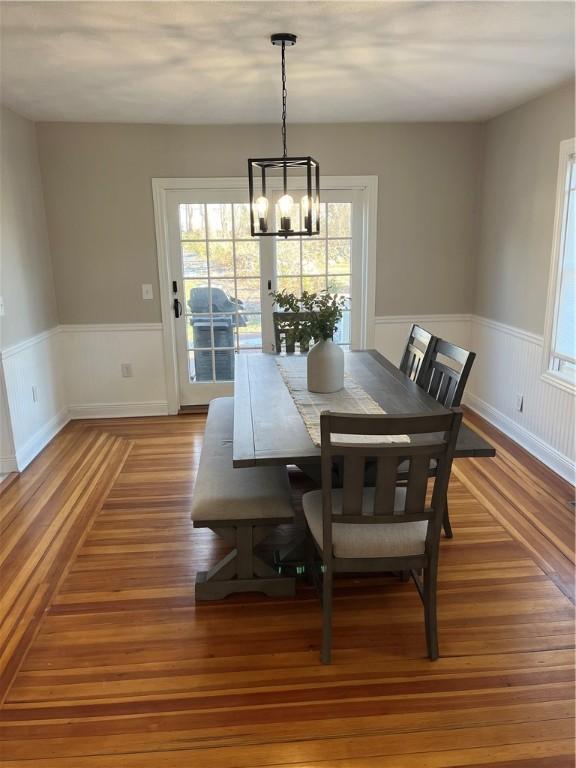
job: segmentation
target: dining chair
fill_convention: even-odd
[[[436,338],[429,332],[417,324],[413,324],[406,343],[399,367],[402,372],[409,377],[412,381],[416,381],[422,367],[426,365],[434,343]]]
[[[462,397],[476,354],[440,338],[435,338],[425,365],[421,366],[419,374],[416,380],[419,386],[443,405],[447,407],[456,407],[460,405]]]
[[[309,342],[304,341],[300,338],[299,331],[299,324],[307,317],[306,313],[283,311],[273,311],[273,317],[275,344],[275,353],[280,354],[283,350],[288,354],[295,353],[297,343],[300,352],[308,352],[309,348]]]
[[[417,384],[444,406],[450,408],[459,406],[476,354],[440,338],[435,338],[427,360],[420,370],[417,380]],[[453,536],[449,515],[448,501],[446,500],[443,526],[446,538],[452,538]]]
[[[431,660],[439,656],[436,600],[439,544],[452,461],[462,414],[458,409],[439,415],[361,415],[324,412],[320,416],[322,489],[303,494],[303,506],[310,544],[308,562],[309,573],[320,583],[323,614],[321,660],[327,664],[331,662],[333,581],[334,573],[398,571],[411,574],[424,605],[427,650]],[[374,487],[364,487],[364,473],[366,460],[375,460],[377,468]],[[343,487],[333,489],[332,470],[334,460],[343,462]],[[397,469],[400,462],[410,462],[406,484],[400,488],[397,483]],[[426,502],[429,477],[429,465],[433,459],[438,467],[430,481],[433,485],[430,503]],[[315,549],[320,557],[322,569],[315,568],[314,560]]]

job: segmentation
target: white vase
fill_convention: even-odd
[[[320,393],[331,393],[342,389],[344,385],[344,353],[342,348],[330,340],[319,340],[310,350],[307,357],[307,383],[309,391]]]

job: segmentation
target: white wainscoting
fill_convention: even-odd
[[[22,470],[42,449],[67,422],[69,417],[61,365],[61,353],[59,328],[54,328],[2,351],[2,365],[17,469]]]
[[[375,321],[375,347],[393,361],[398,364],[412,323],[417,322],[435,334],[474,351],[477,355],[463,402],[481,415],[567,480],[574,483],[575,473],[575,395],[542,379],[543,338],[516,328],[473,315],[426,315],[418,316],[378,316]],[[516,410],[516,395],[524,395],[523,412]]]
[[[124,324],[120,325],[68,325],[52,329],[2,352],[2,364],[15,453],[2,451],[0,473],[24,468],[70,418],[98,418],[130,416],[164,415],[168,413],[161,324]],[[412,322],[418,322],[435,334],[475,351],[477,355],[464,402],[568,480],[574,480],[574,395],[541,379],[543,338],[487,319],[469,315],[378,316],[375,321],[375,347],[395,362],[399,361]],[[122,378],[121,363],[131,363],[133,377]],[[524,396],[523,412],[516,411],[516,397],[519,393]],[[33,401],[32,386],[37,387],[37,402]]]
[[[0,480],[6,475],[18,470],[13,439],[7,399],[3,367],[0,364]]]
[[[570,482],[574,482],[575,470],[575,398],[574,393],[560,388],[543,379],[543,337],[475,315],[472,320],[471,348],[478,354],[472,370],[465,400],[468,405]],[[516,407],[516,397],[523,394],[524,401],[521,413]]]
[[[135,416],[166,415],[168,410],[163,352],[162,324],[90,325],[61,325],[62,361],[70,418],[103,418],[119,416]],[[132,365],[132,376],[127,378],[122,377],[121,366],[124,362]]]

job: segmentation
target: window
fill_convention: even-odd
[[[322,202],[320,214],[320,235],[305,238],[277,239],[276,250],[277,289],[300,294],[304,291],[315,292],[326,290],[346,298],[346,308],[334,338],[335,342],[344,345],[351,345],[351,288],[352,270],[351,261],[352,239],[352,202]]]
[[[575,325],[576,301],[576,141],[572,139],[561,143],[555,219],[546,329],[545,362],[545,378],[554,382],[572,387],[576,386],[576,348]]]

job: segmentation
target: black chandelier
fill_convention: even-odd
[[[287,95],[286,82],[285,47],[295,45],[297,36],[288,32],[271,35],[272,44],[281,48],[282,94],[282,132],[283,154],[281,158],[248,159],[251,236],[279,236],[283,237],[313,235],[318,234],[320,230],[320,171],[318,162],[311,157],[287,157],[286,110]],[[272,188],[271,178],[281,178],[282,194],[277,201],[276,221],[280,223],[275,232],[269,227],[270,192]],[[304,190],[300,202],[295,202],[288,188]]]

